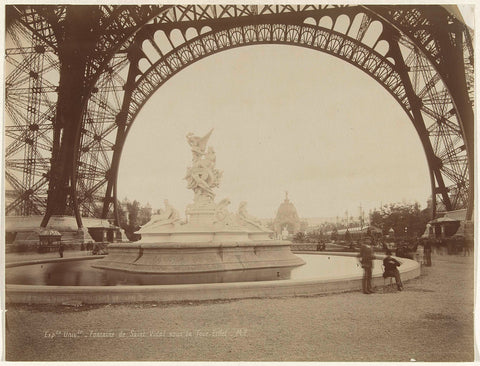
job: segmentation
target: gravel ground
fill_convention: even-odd
[[[448,256],[434,256],[433,261],[434,266],[426,269],[421,277],[406,283],[404,292],[398,292],[394,289],[378,289],[377,293],[370,295],[354,292],[324,296],[223,301],[63,307],[8,305],[6,337],[6,360],[11,361],[130,361],[134,360],[179,361],[408,361],[474,361],[473,296],[474,278],[474,257]]]

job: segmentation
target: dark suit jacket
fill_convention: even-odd
[[[359,256],[360,257],[360,261],[362,265],[362,268],[372,268],[373,266],[373,261],[374,257],[373,250],[370,246],[362,245]]]
[[[399,261],[392,257],[385,257],[383,261],[384,268],[385,268],[384,272],[383,277],[394,277],[397,271],[399,270],[396,268],[402,264]]]

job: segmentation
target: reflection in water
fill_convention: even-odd
[[[201,273],[179,274],[142,274],[100,269],[91,267],[96,260],[73,261],[49,263],[16,267],[6,269],[6,283],[11,284],[46,285],[51,286],[105,286],[128,285],[158,285],[181,284],[218,283],[259,281],[282,280],[290,278],[291,268],[274,268]]]

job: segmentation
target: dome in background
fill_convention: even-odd
[[[288,192],[286,192],[285,199],[280,205],[278,209],[274,222],[274,231],[277,233],[281,233],[284,229],[286,227],[289,233],[293,233],[297,232],[300,228],[300,220],[296,209],[293,203],[289,200],[288,196]]]

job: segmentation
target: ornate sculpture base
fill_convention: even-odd
[[[273,232],[263,227],[245,221],[230,213],[223,207],[219,208],[223,203],[217,204],[212,202],[199,204],[197,203],[188,206],[186,212],[188,220],[187,223],[163,221],[157,224],[148,224],[140,229],[137,233],[141,235],[141,243],[220,243],[257,241],[262,240],[267,241],[272,239]]]
[[[143,236],[139,242],[126,244],[112,244],[108,246],[108,256],[94,266],[98,268],[138,273],[173,274],[218,271],[243,270],[266,268],[301,266],[305,262],[290,251],[290,241],[275,241],[270,238],[271,231],[254,224],[239,220],[235,220],[235,216],[227,217],[220,215],[214,204],[210,207],[200,207],[193,205],[187,209],[188,223],[172,222],[149,225],[138,232]],[[229,213],[224,210],[220,213]]]
[[[225,198],[218,203],[214,202],[213,188],[217,187],[222,173],[215,168],[215,153],[211,147],[206,150],[206,144],[211,132],[201,138],[188,133],[187,139],[192,149],[192,166],[187,169],[186,179],[189,187],[194,190],[194,202],[186,208],[187,222],[181,222],[177,211],[165,199],[165,209],[158,212],[137,232],[142,238],[138,243],[124,244],[113,244],[108,247],[109,255],[102,261],[97,263],[94,267],[129,272],[166,274],[240,270],[296,266],[304,264],[303,260],[293,254],[290,249],[290,242],[272,240],[273,232],[263,226],[260,221],[246,212],[246,202],[241,203],[237,214],[233,214],[228,211],[230,200]]]

